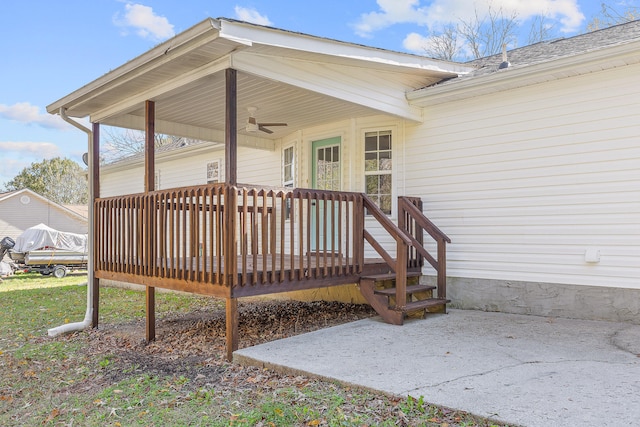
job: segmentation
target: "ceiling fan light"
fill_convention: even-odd
[[[247,121],[246,127],[246,131],[249,132],[256,132],[259,130],[259,126],[255,123],[256,122],[252,123],[249,121]]]

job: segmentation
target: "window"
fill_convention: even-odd
[[[283,186],[289,188],[294,188],[294,147],[290,146],[283,150],[283,170],[282,172]]]
[[[160,170],[156,170],[154,176],[154,190],[156,190],[156,191],[160,189],[161,181],[161,177]]]
[[[207,163],[206,172],[206,181],[208,184],[215,183],[220,183],[220,160],[215,160]]]
[[[294,146],[283,148],[282,175],[283,186],[287,188],[294,188],[295,177],[294,152]],[[285,219],[291,219],[291,199],[287,198],[285,204]]]
[[[380,208],[385,214],[390,215],[392,206],[392,134],[390,130],[384,131],[365,132],[365,192]]]

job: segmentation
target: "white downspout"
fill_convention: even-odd
[[[94,266],[93,253],[94,243],[92,235],[94,226],[93,207],[94,194],[93,185],[93,160],[94,156],[93,147],[93,131],[68,117],[64,108],[60,108],[59,113],[61,118],[70,124],[84,132],[88,135],[88,177],[89,193],[88,216],[88,253],[87,268],[88,272],[87,291],[87,304],[85,317],[83,321],[79,322],[65,324],[52,328],[48,330],[48,335],[52,337],[65,333],[83,330],[91,326],[93,311],[92,305],[93,301]]]

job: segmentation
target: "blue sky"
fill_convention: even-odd
[[[544,14],[558,36],[571,36],[585,31],[586,24],[599,12],[601,0],[325,0],[320,2],[293,0],[137,0],[67,0],[60,2],[45,0],[5,0],[0,7],[0,45],[3,59],[0,66],[0,188],[31,163],[58,156],[67,157],[79,162],[87,144],[86,135],[58,118],[47,114],[46,106],[172,36],[209,17],[234,18],[304,33],[399,51],[420,53],[428,31],[461,19],[469,20],[476,9],[482,14],[488,5],[517,13],[519,19],[525,23],[537,14]],[[622,0],[611,0],[606,3],[614,4]]]

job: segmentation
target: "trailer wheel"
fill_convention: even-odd
[[[62,266],[58,266],[54,268],[53,273],[56,278],[63,278],[67,275],[67,271],[66,267]]]

